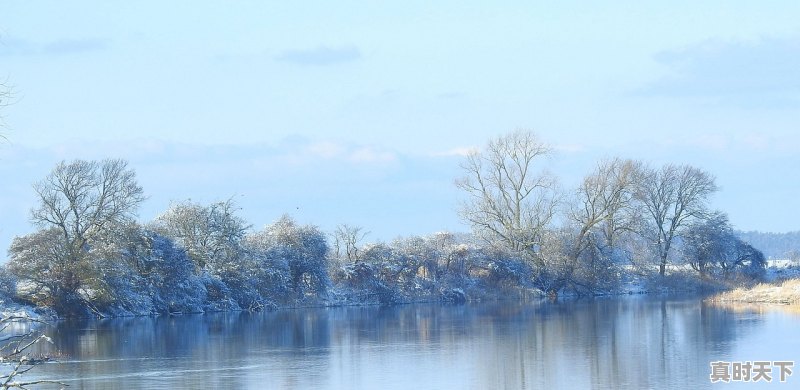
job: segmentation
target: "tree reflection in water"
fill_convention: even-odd
[[[156,388],[429,388],[693,388],[709,386],[709,362],[730,358],[734,348],[742,350],[741,341],[754,333],[785,325],[786,321],[772,321],[760,314],[704,304],[700,299],[672,299],[652,297],[626,297],[550,303],[512,301],[454,306],[429,304],[377,307],[312,308],[261,313],[236,313],[60,322],[53,333],[54,348],[70,358],[56,364],[49,364],[36,374],[62,380],[79,388],[141,387]],[[795,350],[799,345],[779,341],[774,347]]]

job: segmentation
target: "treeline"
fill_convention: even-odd
[[[9,251],[11,257],[2,278],[4,292],[30,303],[54,308],[59,314],[67,316],[110,316],[158,313],[180,313],[233,310],[259,310],[285,306],[335,304],[390,304],[418,301],[465,301],[467,297],[496,298],[507,292],[520,295],[533,286],[527,282],[531,269],[523,260],[506,253],[474,247],[450,233],[438,233],[428,237],[401,238],[389,243],[360,245],[338,252],[330,247],[328,236],[313,226],[302,226],[286,216],[256,232],[239,216],[232,201],[207,205],[185,202],[176,204],[152,222],[142,225],[130,220],[115,224],[88,236],[77,253],[71,252],[62,230],[52,227],[14,240]],[[336,247],[350,237],[339,234],[332,240]]]
[[[361,245],[358,229],[342,226],[332,240],[315,226],[302,226],[286,216],[260,230],[253,230],[231,200],[204,205],[190,202],[176,203],[150,223],[139,224],[132,215],[145,197],[124,160],[78,161],[58,164],[47,178],[34,185],[40,205],[31,212],[39,231],[14,239],[9,250],[10,259],[0,274],[0,288],[4,294],[32,304],[51,307],[63,316],[117,315],[265,309],[279,306],[367,303],[387,304],[425,300],[465,301],[468,295],[475,297],[498,296],[508,289],[525,288],[530,268],[522,259],[506,253],[473,247],[449,234],[400,239],[388,244]]]
[[[708,210],[707,199],[717,188],[712,175],[691,166],[674,165],[652,168],[640,162],[618,159],[602,161],[573,191],[559,191],[555,178],[540,168],[540,160],[549,154],[549,148],[531,133],[520,131],[491,140],[485,149],[469,155],[462,166],[466,175],[457,182],[468,198],[462,209],[463,218],[474,227],[471,235],[440,233],[425,237],[405,237],[389,243],[364,244],[363,229],[343,224],[328,236],[314,226],[302,226],[286,216],[256,231],[240,215],[234,201],[205,204],[180,201],[149,223],[135,222],[134,215],[145,195],[124,160],[60,162],[47,177],[34,185],[39,205],[30,212],[38,231],[12,240],[9,262],[0,271],[0,291],[23,301],[53,308],[62,315],[111,315],[265,309],[279,306],[367,303],[387,304],[426,300],[459,301],[516,296],[539,292],[553,295],[611,293],[638,279],[662,284],[679,277],[680,287],[727,284],[760,279],[764,272],[764,256],[736,235],[723,212]]]
[[[691,268],[702,284],[716,284],[760,278],[764,274],[765,263],[763,254],[736,236],[725,213],[709,209],[709,197],[718,190],[713,175],[693,166],[668,164],[656,168],[639,161],[616,158],[600,161],[574,190],[560,191],[556,178],[541,167],[551,153],[551,148],[531,132],[518,131],[491,140],[483,150],[471,152],[462,165],[465,175],[457,183],[469,197],[462,209],[462,216],[488,244],[502,247],[520,255],[533,266],[533,282],[536,287],[551,294],[567,290],[590,294],[614,289],[621,275],[629,272],[656,273],[665,281],[672,274],[680,274]]]
[[[736,231],[737,236],[762,251],[767,258],[776,259],[781,259],[800,260],[800,231],[781,233],[750,231]]]

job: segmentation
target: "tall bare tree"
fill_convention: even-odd
[[[586,176],[576,192],[576,197],[568,213],[569,218],[578,226],[577,235],[574,241],[571,255],[576,258],[585,250],[588,244],[587,235],[594,229],[601,229],[607,246],[612,247],[617,234],[630,228],[635,189],[641,172],[641,163],[636,161],[616,158],[609,160],[601,161],[594,172]]]
[[[603,285],[612,286],[615,266],[612,254],[615,239],[620,232],[630,228],[634,213],[633,196],[641,164],[635,161],[616,158],[599,162],[597,168],[583,179],[567,209],[566,215],[571,223],[570,231],[574,232],[574,237],[568,240],[570,244],[565,248],[564,278],[566,283],[571,283],[582,290],[591,292]]]
[[[12,247],[10,268],[21,278],[31,281],[47,278],[47,283],[42,283],[51,297],[57,310],[68,311],[77,304],[86,303],[78,291],[84,287],[91,265],[87,256],[93,240],[102,236],[116,226],[131,220],[138,205],[144,200],[141,187],[136,183],[134,170],[129,169],[125,160],[114,159],[100,162],[77,160],[70,163],[60,162],[46,178],[34,185],[39,204],[31,213],[32,222],[44,229],[30,237],[16,240]],[[24,259],[32,257],[37,259],[35,267]],[[48,244],[48,240],[58,240]]]
[[[675,239],[688,224],[694,220],[705,218],[707,214],[707,203],[710,196],[718,190],[713,175],[697,168],[687,165],[678,165],[668,164],[659,169],[645,169],[644,173],[636,192],[636,197],[643,207],[647,222],[643,232],[654,244],[659,261],[659,274],[664,276],[670,251]]]
[[[92,236],[98,234],[111,225],[125,221],[133,217],[137,207],[145,198],[142,194],[142,189],[135,180],[135,172],[128,168],[126,161],[119,159],[109,159],[101,162],[78,160],[68,163],[60,162],[44,180],[35,184],[34,189],[38,195],[39,206],[32,210],[31,218],[33,222],[41,227],[57,227],[75,251],[81,250]]]
[[[466,175],[457,181],[456,185],[468,194],[469,198],[463,206],[461,212],[462,217],[472,225],[476,232],[491,243],[499,243],[506,247],[515,251],[536,255],[541,245],[543,234],[553,218],[557,203],[555,178],[543,169],[544,161],[551,153],[551,148],[530,131],[520,130],[492,139],[483,151],[472,151],[461,165]]]

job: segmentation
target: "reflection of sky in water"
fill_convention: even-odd
[[[772,361],[794,361],[796,366],[791,369],[794,373],[781,388],[800,388],[800,374],[798,370],[800,362],[800,335],[797,331],[800,320],[800,308],[796,306],[774,305],[754,305],[740,304],[738,305],[721,305],[722,309],[735,313],[736,328],[748,330],[741,332],[741,336],[734,342],[729,343],[729,351],[717,360],[735,362]],[[757,383],[749,382],[730,383],[715,385],[714,387],[737,389],[773,388],[781,384],[778,378],[779,369],[775,368],[772,374],[772,383],[762,381]]]
[[[328,388],[397,389],[420,388],[445,389],[464,388],[708,388],[711,360],[791,360],[800,343],[793,333],[800,316],[782,311],[740,311],[703,304],[696,299],[667,300],[651,297],[626,297],[552,304],[508,302],[459,306],[419,305],[288,310],[266,313],[233,313],[196,316],[118,319],[98,322],[60,323],[54,336],[55,348],[70,356],[61,363],[37,367],[35,373],[61,379],[78,388],[139,387],[156,388]]]

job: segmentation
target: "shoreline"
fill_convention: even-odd
[[[245,308],[236,308],[217,310],[210,309],[197,311],[161,313],[157,312],[143,313],[130,312],[125,314],[104,313],[100,316],[90,316],[70,317],[57,315],[51,308],[31,306],[16,302],[8,297],[0,298],[0,316],[23,316],[35,321],[39,320],[49,322],[77,319],[102,319],[194,315],[199,314],[292,310],[308,308],[322,308],[370,306],[391,306],[423,303],[460,304],[510,300],[543,301],[573,300],[607,298],[640,295],[693,295],[704,301],[719,303],[731,303],[800,305],[800,278],[793,278],[778,282],[764,282],[749,288],[737,288],[720,292],[694,288],[678,288],[674,283],[646,286],[641,280],[631,283],[613,292],[606,292],[592,295],[562,294],[555,298],[549,297],[544,292],[527,289],[516,291],[512,294],[479,294],[473,297],[463,296],[461,300],[426,297],[413,298],[390,303],[382,303],[368,300],[362,301],[342,299],[340,294],[332,293],[340,299],[322,299],[318,301],[289,305],[270,305],[258,310],[249,310]]]
[[[712,302],[727,303],[770,304],[793,305],[800,305],[800,279],[797,278],[783,280],[779,282],[765,283],[758,284],[750,288],[738,288],[717,294],[707,300]]]
[[[459,305],[488,302],[519,301],[556,302],[563,300],[604,299],[620,297],[641,296],[680,296],[693,295],[700,298],[708,294],[701,291],[687,290],[677,290],[660,288],[652,290],[632,289],[624,289],[620,291],[590,295],[564,294],[552,299],[543,293],[537,295],[529,292],[515,297],[507,296],[479,297],[459,302],[440,299],[424,299],[404,301],[387,304],[383,304],[375,302],[334,301],[282,306],[276,306],[259,310],[238,309],[216,310],[210,310],[190,312],[148,313],[136,313],[98,316],[66,317],[57,315],[50,308],[30,306],[6,300],[0,300],[0,312],[4,316],[8,313],[18,314],[22,313],[33,321],[55,322],[73,320],[104,320],[120,318],[151,317],[165,317],[225,313],[248,313],[269,312],[315,308],[321,309],[347,307],[392,306],[399,306],[417,304],[432,304]]]

